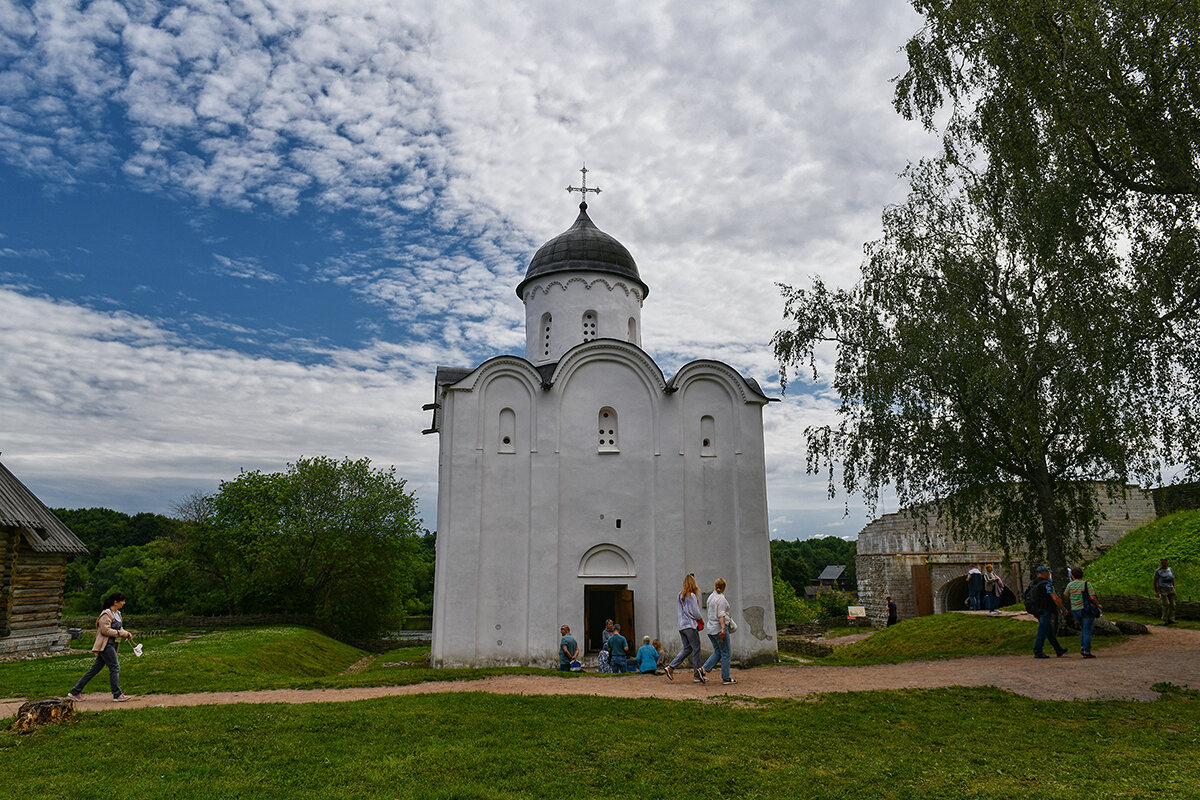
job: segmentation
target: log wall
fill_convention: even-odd
[[[12,573],[12,587],[9,611],[9,636],[17,636],[56,631],[60,623],[63,600],[67,553],[37,553],[26,547],[18,550]]]
[[[7,529],[0,528],[0,638],[9,636],[9,618],[12,596],[11,576],[12,572],[12,562],[15,557],[15,545],[19,537],[18,532]]]
[[[58,634],[61,617],[66,566],[68,555],[64,553],[40,553],[32,550],[22,541],[20,532],[12,528],[0,529],[0,638],[39,636],[45,634]]]

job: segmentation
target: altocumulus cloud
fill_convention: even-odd
[[[0,374],[0,404],[4,409],[5,447],[21,454],[13,463],[46,459],[54,465],[50,485],[73,494],[77,503],[160,508],[194,490],[215,488],[216,479],[235,477],[240,469],[276,469],[300,455],[369,456],[376,464],[394,464],[425,500],[434,496],[436,453],[430,440],[410,436],[427,422],[419,408],[431,396],[430,363],[382,354],[357,364],[333,363],[312,366],[192,346],[150,321],[121,313],[108,313],[0,289]],[[68,492],[69,483],[85,488]]]
[[[6,373],[21,376],[3,390],[6,445],[59,481],[100,475],[209,485],[240,467],[277,466],[301,453],[366,454],[410,477],[432,509],[434,460],[432,442],[419,436],[436,363],[471,365],[496,352],[521,352],[524,316],[512,290],[535,246],[569,226],[574,211],[561,190],[584,158],[605,191],[592,205],[593,220],[630,247],[650,287],[643,342],[669,373],[691,358],[720,358],[778,388],[768,342],[780,323],[777,281],[799,283],[818,272],[834,285],[855,281],[863,241],[876,237],[881,207],[904,196],[897,172],[936,143],[891,110],[889,79],[904,68],[899,46],[920,21],[901,0],[738,4],[646,2],[613,4],[414,2],[392,4],[366,0],[191,0],[185,3],[42,0],[27,6],[0,5],[0,158],[55,192],[86,184],[122,184],[193,207],[218,206],[252,215],[352,214],[373,232],[302,270],[221,247],[209,270],[224,280],[291,286],[307,282],[336,287],[394,326],[386,342],[369,321],[359,342],[316,342],[297,331],[294,347],[319,356],[317,364],[253,356],[188,338],[179,319],[113,313],[39,296],[36,276],[15,270],[1,302],[29,324],[1,323]],[[797,534],[823,502],[822,482],[803,476],[803,425],[833,418],[828,395],[800,393],[767,410],[770,502]],[[232,331],[244,322],[215,311],[210,317]],[[92,502],[105,503],[100,481]]]

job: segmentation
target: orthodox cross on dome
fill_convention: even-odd
[[[601,188],[589,188],[586,184],[586,175],[588,171],[585,164],[581,170],[582,178],[581,187],[568,186],[566,189],[569,193],[577,191],[581,193],[582,205],[586,206],[586,193],[591,192],[598,194],[601,192]]]

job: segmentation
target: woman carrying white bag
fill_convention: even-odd
[[[708,597],[707,604],[708,613],[707,626],[708,636],[713,646],[713,652],[701,669],[706,673],[710,672],[720,661],[723,685],[730,685],[738,683],[731,675],[731,649],[730,636],[737,628],[730,614],[730,605],[725,596],[726,581],[719,577],[715,582],[715,592]]]

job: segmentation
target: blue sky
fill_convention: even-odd
[[[428,528],[435,527],[436,441],[423,435],[436,365],[471,366],[499,353],[524,351],[523,310],[513,291],[537,246],[573,223],[581,163],[604,193],[588,200],[593,221],[628,246],[652,291],[643,312],[643,344],[668,374],[696,357],[724,360],[780,394],[769,342],[783,318],[776,282],[802,284],[815,274],[838,286],[856,281],[864,243],[878,236],[881,210],[906,194],[898,174],[908,161],[936,151],[938,141],[891,109],[891,79],[904,69],[901,46],[921,21],[899,0],[760,3],[394,3],[316,0],[0,2],[0,448],[4,462],[48,504],[170,512],[173,503],[248,469],[278,470],[300,456],[368,457],[378,466],[394,465],[416,493]],[[798,382],[765,415],[772,536],[855,535],[869,517],[859,498],[826,499],[822,478],[804,475],[803,428],[835,417],[827,385]]]

